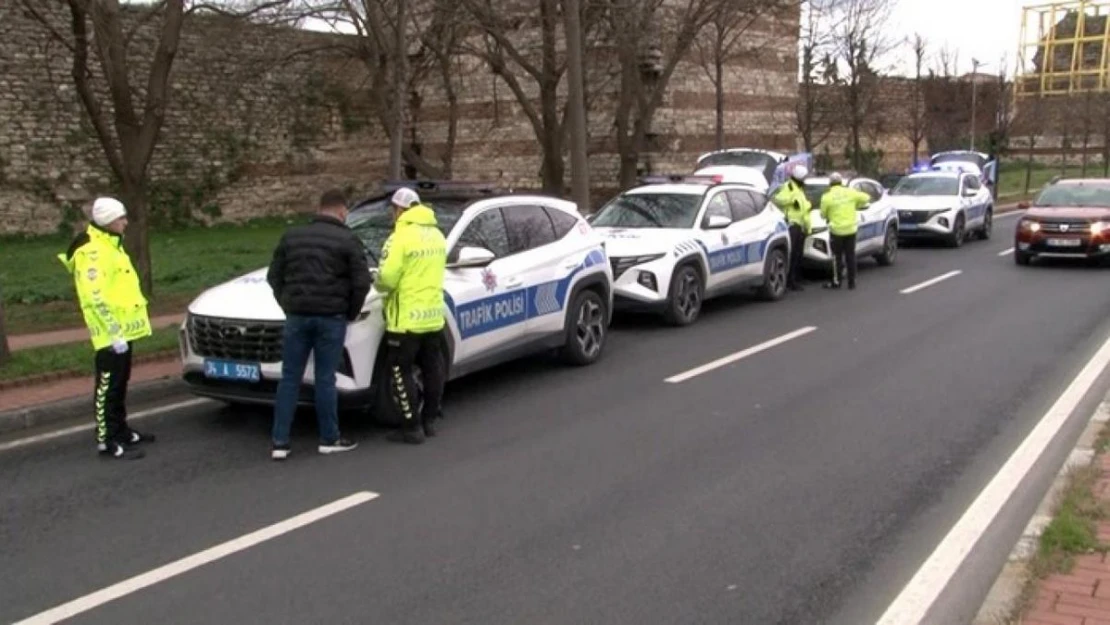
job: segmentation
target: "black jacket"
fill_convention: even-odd
[[[267,277],[276,299],[286,314],[313,316],[341,315],[350,320],[357,319],[371,286],[371,278],[363,245],[356,235],[342,222],[334,217],[318,215],[308,224],[292,227],[284,233],[274,253]]]

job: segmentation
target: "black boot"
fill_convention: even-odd
[[[145,457],[145,453],[139,449],[128,448],[123,445],[116,443],[108,443],[99,447],[98,453],[100,457],[105,459],[128,460],[136,460]]]

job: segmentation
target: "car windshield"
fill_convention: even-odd
[[[934,165],[942,163],[957,162],[961,162],[970,163],[981,169],[985,166],[986,162],[982,157],[976,154],[966,153],[952,153],[950,154],[938,154],[931,159],[930,164]]]
[[[896,196],[953,196],[958,194],[958,182],[955,177],[939,176],[925,176],[921,177],[908,177],[901,180],[889,194]]]
[[[804,191],[812,206],[815,208],[819,206],[822,197],[829,188],[829,183],[823,183],[817,184],[813,183],[806,183]]]
[[[1041,192],[1033,205],[1039,207],[1073,207],[1110,208],[1110,182],[1100,184],[1059,184],[1050,186]]]
[[[635,193],[620,195],[609,202],[598,212],[597,216],[591,223],[596,227],[653,228],[690,228],[694,225],[703,195],[676,193]]]
[[[382,247],[393,230],[393,220],[388,197],[382,197],[363,204],[352,211],[348,216],[347,224],[362,242],[367,252],[371,267],[377,267]],[[438,226],[446,237],[472,200],[449,198],[423,201],[435,212]]]

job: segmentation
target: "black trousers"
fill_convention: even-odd
[[[423,423],[433,421],[441,416],[442,399],[446,380],[446,355],[444,336],[445,330],[425,333],[386,333],[387,365],[391,395],[401,417],[403,430],[416,430],[422,428]],[[420,366],[423,379],[423,410],[417,413],[417,389],[414,377],[415,364]]]
[[[856,234],[846,235],[840,235],[830,234],[830,242],[833,264],[832,284],[841,284],[846,269],[849,285],[854,285],[856,281],[857,270],[856,249]]]
[[[126,395],[132,367],[132,351],[130,343],[128,351],[122,354],[116,354],[110,346],[99,350],[95,354],[95,373],[94,410],[96,425],[96,438],[98,445],[105,446],[111,442],[122,443],[130,440],[131,432],[127,424]]]
[[[801,225],[797,224],[790,224],[789,231],[791,250],[788,277],[788,285],[795,286],[801,284],[799,279],[804,251],[805,234]]]

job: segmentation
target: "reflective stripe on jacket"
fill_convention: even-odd
[[[830,234],[842,236],[855,234],[858,229],[858,210],[870,203],[871,199],[868,194],[842,185],[834,185],[822,196],[820,204],[820,214],[828,222]]]
[[[122,237],[91,225],[73,243],[68,251],[57,256],[74,280],[77,298],[95,351],[108,347],[116,339],[131,341],[150,336],[152,332],[147,310],[147,301],[142,292],[138,275],[122,243]]]
[[[803,186],[792,178],[783,184],[772,198],[772,202],[785,214],[788,223],[801,225],[807,236],[811,231],[811,215],[812,205],[805,193]]]
[[[384,306],[388,332],[429,332],[441,330],[445,325],[443,288],[446,263],[446,240],[438,227],[434,212],[426,206],[416,205],[403,212],[396,222],[394,231],[383,245],[378,276],[373,286],[386,294]]]

